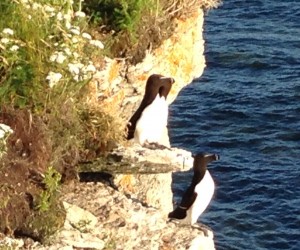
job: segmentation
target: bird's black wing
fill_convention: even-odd
[[[180,207],[185,208],[186,210],[190,208],[196,199],[197,197],[197,193],[194,192],[194,186],[191,185],[185,192],[180,203]]]
[[[205,171],[199,171],[194,169],[194,173],[192,181],[190,185],[185,192],[182,198],[180,205],[182,207],[190,208],[196,199],[197,195],[196,191],[195,193],[195,188],[198,183],[202,180],[205,174]]]

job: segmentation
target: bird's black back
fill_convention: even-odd
[[[156,74],[152,74],[148,79],[146,84],[145,93],[141,103],[139,107],[130,119],[128,124],[127,127],[128,134],[127,135],[127,140],[133,139],[136,126],[136,124],[145,108],[153,102],[157,95],[158,94],[165,97],[166,98],[170,91],[172,84],[175,81],[171,78],[163,77],[162,75]]]

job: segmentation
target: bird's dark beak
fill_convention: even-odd
[[[220,156],[218,154],[214,154],[215,160],[220,160]]]

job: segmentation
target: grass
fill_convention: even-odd
[[[61,177],[61,176],[53,167],[49,167],[46,172],[45,175],[43,182],[45,188],[40,194],[39,198],[36,203],[35,208],[42,212],[48,211],[51,206],[52,202],[56,200],[60,185]]]
[[[71,1],[55,0],[3,0],[0,4],[0,12],[2,19],[0,23],[0,53],[0,102],[1,106],[6,106],[21,109],[30,109],[33,115],[41,116],[45,123],[51,137],[54,151],[57,155],[53,158],[54,168],[59,164],[60,155],[70,154],[69,158],[79,154],[78,151],[84,147],[85,137],[90,135],[86,129],[90,126],[82,118],[84,98],[86,88],[96,69],[90,58],[103,57],[102,52],[104,45],[99,41],[93,40],[88,29],[88,20],[84,13],[80,11],[81,7],[81,1],[77,1],[71,6]],[[111,134],[107,127],[106,130],[102,130],[102,138],[107,141],[106,133]],[[104,122],[110,125],[112,118],[103,115]]]
[[[162,41],[170,36],[173,32],[175,27],[174,22],[174,18],[183,18],[187,16],[198,8],[202,8],[206,10],[217,7],[220,3],[220,0],[131,0],[91,0],[83,2],[83,10],[91,17],[90,24],[101,33],[105,35],[109,49],[109,55],[115,57],[120,57],[125,58],[134,64],[138,63],[144,58],[146,50],[150,47],[154,49],[160,45]]]

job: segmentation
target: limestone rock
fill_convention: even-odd
[[[63,202],[64,207],[66,211],[66,216],[65,227],[76,227],[84,231],[90,230],[92,228],[97,224],[97,218],[91,213],[85,210],[84,210],[77,206],[70,204],[66,202]]]
[[[102,183],[78,183],[62,197],[67,203],[67,213],[72,213],[66,215],[69,219],[74,211],[80,211],[81,214],[88,214],[79,218],[88,218],[91,214],[97,218],[97,220],[93,220],[96,224],[88,230],[78,227],[70,227],[71,223],[65,223],[64,229],[51,239],[51,246],[44,246],[34,242],[26,247],[29,249],[43,250],[50,249],[63,249],[67,250],[76,249],[112,249],[116,250],[131,249],[148,250],[177,249],[175,250],[197,249],[214,250],[213,234],[210,230],[206,230],[207,235],[200,230],[189,226],[179,226],[176,224],[168,221],[160,209],[153,208],[143,205],[139,200],[129,198],[122,193]],[[20,246],[25,245],[21,241]]]
[[[21,239],[14,239],[9,237],[5,237],[2,235],[0,235],[0,249],[20,249],[24,247],[24,241]]]
[[[190,227],[180,227],[172,222],[168,222],[162,212],[158,209],[146,207],[141,204],[138,200],[129,198],[116,190],[101,183],[81,183],[74,187],[74,192],[68,194],[65,198],[69,203],[80,205],[83,209],[87,209],[97,217],[98,221],[94,235],[105,242],[105,247],[109,246],[113,249],[149,249],[153,250],[160,249],[202,249],[196,247],[205,246],[206,250],[214,249],[213,237],[210,231],[207,237],[200,230]]]
[[[173,195],[170,187],[172,182],[171,175],[168,173],[164,173],[160,174],[138,174],[134,175],[130,174],[117,174],[114,179],[114,184],[123,192],[131,197],[136,199],[145,204],[162,210],[166,215],[173,209],[172,200]]]
[[[156,150],[144,148],[137,144],[136,144],[128,148],[120,147],[112,153],[115,154],[122,155],[126,160],[130,164],[138,165],[147,162],[147,167],[145,167],[144,172],[138,171],[137,173],[121,174],[114,174],[114,184],[123,192],[131,197],[136,199],[150,206],[160,209],[165,216],[173,209],[172,200],[173,202],[173,194],[171,189],[173,178],[173,171],[182,171],[190,169],[193,163],[193,159],[190,152],[180,149],[174,148],[170,148],[162,150]],[[141,170],[142,166],[137,168]],[[165,168],[161,167],[165,164]]]

